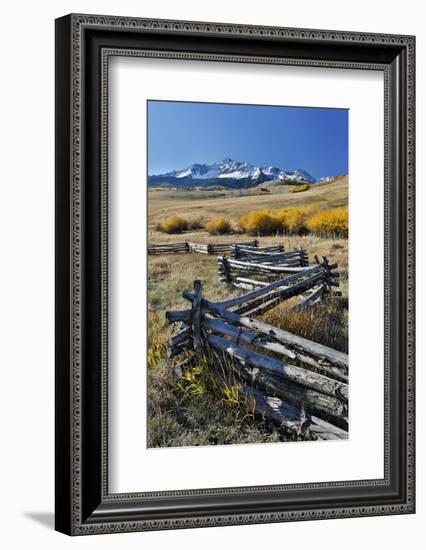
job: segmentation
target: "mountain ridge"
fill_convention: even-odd
[[[148,186],[169,185],[187,187],[218,185],[226,187],[245,187],[254,186],[267,181],[279,180],[289,184],[297,184],[303,182],[312,184],[335,177],[330,175],[326,178],[316,179],[308,172],[300,168],[293,170],[286,170],[273,166],[256,166],[246,161],[236,161],[227,156],[221,161],[210,164],[204,163],[195,163],[185,168],[164,173],[148,175]]]

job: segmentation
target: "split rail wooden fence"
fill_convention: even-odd
[[[266,262],[251,261],[238,260],[224,256],[217,257],[219,279],[223,282],[235,287],[240,288],[247,289],[251,287],[261,286],[281,278],[286,274],[294,274],[306,272],[310,268],[306,264],[306,257],[303,251],[297,251],[297,254],[289,253],[280,254],[280,258],[278,261]],[[328,267],[330,271],[335,269],[337,265],[329,265],[327,260],[324,256],[323,261]],[[338,283],[329,283],[333,286],[338,286]],[[320,262],[316,256],[317,266]],[[339,274],[335,274],[336,279]]]
[[[220,254],[229,252],[235,243],[209,243],[205,244],[188,241],[176,243],[152,244],[148,245],[148,254],[151,255],[172,254],[187,253],[192,253],[194,252],[208,254]],[[240,243],[241,244],[251,248],[250,249],[257,247],[258,241],[256,240]]]
[[[194,292],[185,291],[181,294],[190,302],[191,307],[187,310],[167,312],[166,317],[170,323],[182,323],[180,330],[169,339],[169,357],[185,356],[183,360],[174,366],[179,373],[198,358],[207,358],[209,364],[232,372],[238,381],[241,393],[252,400],[256,412],[268,417],[291,432],[312,439],[347,439],[348,432],[348,355],[272,326],[254,318],[264,312],[262,306],[300,294],[322,281],[331,280],[331,266],[323,262],[306,270],[303,275],[295,274],[267,286],[221,302],[212,302],[203,297],[201,281],[194,281]]]
[[[309,259],[307,251],[302,248],[291,251],[285,251],[283,246],[256,248],[247,246],[233,245],[233,252],[232,256],[236,260],[252,263],[256,263],[270,265],[285,264],[289,266],[309,266]]]

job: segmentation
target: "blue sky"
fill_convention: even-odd
[[[238,161],[246,161],[258,166],[276,166],[283,169],[303,168],[316,178],[348,172],[348,111],[343,109],[244,105],[180,102],[148,101],[148,174],[157,174],[184,168],[194,163],[213,163],[228,157]]]

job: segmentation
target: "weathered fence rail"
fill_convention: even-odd
[[[293,307],[301,308],[313,305],[321,300],[324,295],[330,294],[331,287],[339,286],[338,279],[337,264],[329,264],[325,257],[323,263],[319,263],[314,266],[294,269],[292,273],[269,284],[265,282],[238,276],[227,281],[231,286],[246,290],[254,289],[252,291],[241,296],[225,301],[227,307],[238,307],[238,313],[245,313],[249,312],[253,315],[260,315],[271,309],[283,301],[297,296],[301,298]]]
[[[189,253],[194,252],[208,254],[221,254],[229,252],[236,243],[198,243],[187,241],[178,243],[150,244],[148,246],[148,254],[151,255],[170,254]],[[251,249],[257,248],[258,241],[256,240],[240,243]]]
[[[267,265],[284,264],[298,266],[309,266],[309,259],[307,251],[302,248],[291,251],[285,252],[282,245],[278,247],[263,248],[263,249],[248,247],[243,247],[239,245],[233,245],[233,256],[235,260],[238,260],[253,263],[261,263]]]
[[[278,281],[268,286],[225,301],[215,303],[203,298],[201,281],[194,281],[194,292],[183,291],[183,296],[191,303],[191,308],[183,311],[166,312],[166,317],[170,323],[182,322],[183,326],[169,341],[169,356],[173,357],[193,351],[192,358],[206,357],[211,365],[220,362],[221,369],[226,368],[236,376],[243,394],[252,398],[257,412],[270,418],[289,430],[310,438],[329,439],[346,439],[348,426],[348,358],[346,354],[300,337],[252,318],[257,313],[249,308],[260,298],[270,299],[271,293],[282,299],[305,288],[307,279],[319,281],[321,276],[329,276],[330,266],[321,264],[309,269],[308,278],[287,280]],[[192,359],[188,356],[177,366],[177,370],[185,368]],[[253,311],[250,317],[242,315],[242,311]]]
[[[257,246],[246,245],[242,243],[233,243],[231,247],[233,254],[233,256],[237,258],[244,255],[250,255],[256,251],[261,254],[268,254],[284,252],[284,245],[280,244],[269,246],[265,246],[261,247]]]
[[[286,274],[294,274],[306,272],[309,268],[304,250],[299,250],[296,254],[292,253],[283,253],[277,254],[278,259],[270,259],[271,257],[267,255],[267,260],[260,261],[256,259],[248,261],[244,260],[238,260],[224,256],[217,257],[219,279],[223,282],[238,288],[248,289],[252,287],[265,285],[269,282],[282,278]],[[335,269],[336,265],[330,269]]]
[[[148,245],[148,254],[151,255],[172,254],[185,253],[189,252],[186,241],[181,243]]]

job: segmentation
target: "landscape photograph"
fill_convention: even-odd
[[[147,104],[147,179],[141,183],[147,190],[148,277],[147,336],[147,439],[149,448],[347,440],[349,436],[348,253],[349,229],[348,109],[149,100]]]

